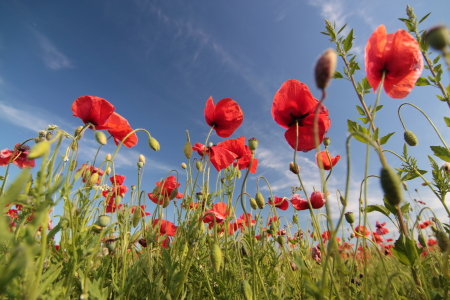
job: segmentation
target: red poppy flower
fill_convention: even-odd
[[[437,241],[433,239],[429,239],[427,240],[427,244],[430,248],[431,247],[435,245],[437,245]]]
[[[126,178],[126,176],[120,175],[115,175],[111,177],[110,178],[111,184],[116,185],[123,185],[124,181]]]
[[[123,205],[124,204],[119,204],[117,207],[114,203],[112,204],[108,204],[106,207],[106,213],[115,213],[117,209],[120,209]]]
[[[284,196],[282,199],[281,197],[274,196],[274,199],[269,199],[268,205],[272,205],[282,210],[287,210],[289,206],[289,203]]]
[[[432,225],[433,225],[435,224],[431,221],[427,220],[417,226],[420,227],[422,229],[426,229],[428,227]]]
[[[9,209],[8,211],[8,215],[9,215],[11,219],[17,219],[19,218],[18,213],[19,212],[15,209]]]
[[[145,212],[145,209],[146,205],[140,205],[141,217],[143,217],[151,215],[151,213],[149,212]],[[131,214],[134,214],[137,207],[138,206],[132,206],[131,209]]]
[[[118,196],[124,197],[125,194],[128,190],[127,186],[123,185],[117,185],[113,187],[112,186],[112,191],[107,190],[103,190],[102,193],[103,196],[108,198],[109,197],[108,201],[108,205],[111,205],[115,203],[115,198]]]
[[[227,207],[226,203],[221,202],[217,202],[219,203],[214,204],[212,208],[204,213],[203,222],[205,223],[209,223],[209,227],[212,228],[214,224],[214,218],[216,221],[216,223],[222,223],[226,218],[229,215],[230,211]]]
[[[177,226],[172,223],[172,222],[165,220],[156,219],[154,220],[153,221],[153,228],[158,228],[159,226],[159,232],[161,235],[165,235],[169,236],[174,237],[177,229]]]
[[[134,133],[124,140],[127,135],[133,131],[128,121],[123,117],[117,113],[113,112],[106,123],[96,126],[96,130],[107,130],[113,137],[116,145],[119,145],[119,142],[123,141],[123,143],[126,147],[130,148],[134,146],[138,143],[138,139],[136,133]]]
[[[257,220],[252,219],[252,215],[249,213],[245,214],[243,214],[236,220],[236,224],[237,222],[239,228],[248,227],[255,225],[256,221]]]
[[[93,96],[83,96],[76,99],[72,105],[71,109],[75,116],[79,117],[85,124],[91,123],[95,126],[105,124],[116,108],[112,104],[104,99],[99,97]]]
[[[15,165],[19,167],[21,169],[27,167],[31,167],[29,168],[35,167],[35,161],[33,160],[28,160],[27,156],[28,156],[29,151],[30,147],[26,145],[24,145],[20,146],[20,143],[19,143],[15,145],[14,151],[12,151],[8,149],[4,149],[0,151],[0,166],[5,166],[9,164],[11,162]]]
[[[377,230],[376,228],[376,233],[381,236],[382,235],[384,235],[390,232],[389,231],[387,228],[384,228],[385,224],[386,226],[386,222],[382,223],[380,223],[377,221],[376,220],[376,224]]]
[[[212,164],[215,168],[218,171],[222,170],[228,167],[236,159],[237,155],[229,150],[218,145],[213,146],[205,148],[205,146],[199,143],[195,143],[192,149],[195,150],[202,156],[204,153],[210,156],[210,160]]]
[[[176,181],[176,176],[169,176],[164,180],[155,183],[158,188],[154,190],[154,192],[149,193],[148,196],[150,200],[157,204],[161,205],[164,203],[165,199],[169,199],[169,200],[173,199],[172,197],[179,199],[183,198],[184,195],[178,192],[177,191],[176,195],[172,195],[174,190],[178,188],[181,184]]]
[[[369,39],[365,49],[365,62],[367,77],[369,83],[375,91],[380,83],[382,77],[382,73],[386,72],[384,83],[385,90],[388,96],[401,99],[407,96],[414,87],[423,70],[423,60],[419,45],[413,37],[403,29],[399,29],[396,33],[387,34],[386,29],[384,25],[380,25],[374,32]]]
[[[422,201],[418,200],[420,201],[416,201],[419,203],[423,205],[426,205],[426,203]]]
[[[372,232],[372,241],[379,244],[383,242],[384,240],[380,235],[375,232]]]
[[[314,209],[318,209],[323,207],[325,204],[326,200],[324,194],[321,192],[315,191],[311,194],[310,198],[311,204]]]
[[[370,235],[370,230],[366,229],[364,225],[359,225],[355,227],[355,232],[356,232],[363,235],[368,236]]]
[[[274,217],[270,217],[268,220],[268,222],[267,226],[270,226],[272,223],[273,222],[279,221],[278,220],[277,216],[272,216]]]
[[[315,156],[316,158],[316,162],[319,168],[321,167],[319,161],[321,161],[322,165],[324,170],[330,170],[332,166],[333,167],[334,167],[340,159],[340,155],[333,157],[330,156],[330,158],[328,157],[329,153],[328,151],[321,151]],[[331,161],[330,159],[331,157]]]
[[[95,173],[98,173],[99,177],[98,176],[97,184],[99,184],[101,180],[101,178],[104,174],[104,171],[95,167],[91,165],[82,164],[81,168],[77,170],[77,172],[81,170],[82,170],[82,175],[81,173],[82,181],[83,183],[87,182],[87,179]],[[88,172],[89,176],[88,177],[86,172]]]
[[[291,199],[290,198],[291,203],[296,210],[305,210],[309,209],[308,201],[305,199],[301,198],[299,194],[294,194]]]
[[[313,97],[307,85],[296,80],[287,80],[275,94],[272,109],[272,116],[277,123],[284,128],[288,129],[285,134],[285,137],[290,146],[295,149],[296,142],[297,138],[296,133],[296,122],[298,122],[298,145],[296,150],[300,151],[307,152],[315,148],[314,131],[314,114],[319,101]],[[319,143],[321,143],[331,124],[328,114],[328,110],[322,105],[318,113],[318,133]]]
[[[322,234],[322,238],[324,241],[325,242],[331,238],[331,232],[327,230],[328,231],[324,231]]]
[[[248,168],[250,164],[252,156],[252,152],[249,147],[245,144],[246,138],[242,136],[236,139],[231,139],[221,142],[217,145],[228,150],[236,155],[237,162],[234,163],[235,168],[237,166],[240,170]],[[258,162],[258,160],[254,158],[252,164],[250,171],[252,173],[256,173]]]
[[[206,121],[209,126],[213,126],[216,131],[217,135],[223,138],[230,137],[237,128],[242,124],[243,120],[243,113],[238,103],[231,99],[227,98],[220,100],[215,106],[212,97],[209,97],[206,103],[206,106],[204,112]]]

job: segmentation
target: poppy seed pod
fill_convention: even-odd
[[[122,197],[120,195],[116,195],[115,200],[115,205],[118,206],[121,202]]]
[[[317,87],[322,90],[326,88],[334,74],[337,62],[337,54],[333,49],[329,48],[324,52],[318,60],[315,67],[315,78]]]
[[[250,198],[250,205],[252,209],[257,209],[258,207],[258,206],[255,199],[254,198]]]
[[[289,169],[292,173],[297,174],[301,173],[300,172],[300,169],[298,165],[299,164],[295,164],[292,162],[291,161],[289,165]]]
[[[144,155],[140,154],[139,157],[138,161],[143,163],[144,165],[146,163],[146,159]]]
[[[186,169],[187,167],[188,166],[184,163],[181,163],[181,165],[182,169]]]
[[[283,246],[285,242],[285,237],[281,235],[280,234],[277,238],[277,242],[278,242],[280,246]]]
[[[218,273],[220,269],[222,262],[223,257],[222,254],[221,250],[218,244],[214,242],[211,247],[211,259],[213,267],[216,273]]]
[[[160,150],[160,146],[159,142],[154,138],[152,137],[151,136],[148,140],[149,147],[153,150],[155,151],[159,151]]]
[[[248,141],[248,145],[251,151],[255,151],[257,149],[258,145],[258,140],[255,138],[250,138]]]
[[[450,242],[448,234],[442,231],[439,230],[435,232],[438,243],[438,247],[439,246],[442,252],[444,252],[448,250],[449,248]]]
[[[253,298],[253,294],[252,289],[248,281],[246,280],[242,280],[241,283],[241,290],[244,295],[245,300],[252,300]]]
[[[346,220],[350,225],[354,223],[355,221],[355,217],[353,212],[348,212],[344,214]]]
[[[411,131],[408,130],[404,132],[404,139],[406,143],[410,146],[417,146],[418,144],[418,140],[415,134]]]
[[[190,159],[192,155],[192,151],[193,152],[191,143],[188,141],[187,141],[184,146],[183,151],[187,159]]]
[[[30,150],[27,156],[28,161],[29,160],[39,158],[46,154],[50,149],[50,144],[49,142],[45,140],[33,146]]]
[[[106,136],[103,132],[99,131],[96,131],[95,134],[95,138],[98,143],[102,145],[106,145],[107,144],[107,140]]]
[[[110,217],[106,215],[103,215],[99,216],[99,217],[97,221],[97,225],[101,227],[107,227],[110,221]]]
[[[382,188],[385,194],[386,199],[391,205],[395,206],[399,205],[402,200],[402,187],[400,179],[396,172],[391,167],[387,166],[382,168],[380,178]]]
[[[76,160],[72,160],[74,161],[71,161],[69,168],[70,171],[74,171],[76,169],[77,165],[77,161]]]
[[[328,137],[325,137],[323,141],[324,146],[326,147],[330,145],[331,141],[332,140]]]
[[[450,42],[450,35],[449,31],[446,27],[441,25],[442,26],[437,26],[432,28],[428,30],[425,38],[429,45],[431,45],[434,49],[439,50],[443,50]]]
[[[255,196],[255,200],[257,204],[257,206],[261,209],[263,209],[265,205],[265,201],[263,196],[261,192],[257,192]]]

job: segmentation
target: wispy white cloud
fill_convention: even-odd
[[[348,13],[349,10],[346,10],[344,1],[340,0],[310,0],[308,4],[318,7],[320,10],[320,15],[326,19],[332,22],[336,22],[338,28],[342,27],[346,22],[347,17],[351,14]]]
[[[44,63],[49,69],[56,70],[66,69],[70,68],[74,68],[72,61],[57,48],[46,36],[34,29],[31,29],[38,42],[39,46],[41,50],[41,54],[40,55]]]

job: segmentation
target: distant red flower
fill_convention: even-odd
[[[5,166],[9,164],[10,162],[17,166],[21,169],[27,167],[31,168],[36,166],[35,165],[35,160],[28,160],[27,156],[28,156],[29,151],[30,147],[27,145],[22,145],[20,143],[16,144],[13,151],[8,149],[4,149],[0,151],[0,166]]]
[[[123,117],[117,113],[112,113],[107,122],[102,125],[96,126],[96,130],[107,130],[113,137],[116,145],[119,145],[119,142],[123,141],[123,143],[126,147],[130,148],[134,146],[138,143],[138,138],[136,133],[131,134],[126,140],[124,140],[126,136],[132,132],[133,130],[130,125],[128,121]]]
[[[375,232],[372,232],[372,241],[379,244],[383,242],[384,240],[380,235]]]
[[[124,182],[126,178],[126,176],[120,175],[115,175],[109,178],[111,183],[111,184],[116,185],[122,185]]]
[[[163,235],[166,235],[174,238],[177,228],[178,227],[171,222],[166,220],[155,219],[154,221],[153,219],[153,223],[152,227],[154,228],[158,228],[159,226],[159,233]]]
[[[252,215],[249,213],[245,214],[242,214],[236,221],[237,224],[239,228],[254,226],[256,222],[256,220],[252,219]]]
[[[340,155],[334,156],[336,157],[331,157],[331,155],[330,154],[330,158],[328,157],[329,153],[328,151],[321,151],[317,154],[316,155],[316,162],[319,168],[321,168],[320,167],[319,161],[321,161],[323,166],[321,167],[325,170],[329,170],[337,164],[340,159]]]
[[[273,198],[275,199],[271,200],[273,199],[269,199],[268,204],[271,205],[272,205],[282,210],[287,210],[289,206],[289,202],[287,201],[285,197],[280,197],[274,196]]]
[[[427,244],[430,248],[431,247],[435,245],[437,245],[437,241],[433,239],[429,239],[427,240]]]
[[[121,175],[115,175],[111,177],[110,176],[110,180],[113,185],[112,190],[103,190],[102,193],[103,196],[108,198],[109,197],[108,201],[108,205],[112,205],[115,204],[115,200],[116,196],[119,196],[124,197],[126,192],[128,191],[128,190],[127,186],[123,185],[124,181],[126,177]]]
[[[324,242],[330,239],[331,237],[331,232],[327,230],[328,231],[324,231],[322,234],[322,238],[324,241]]]
[[[315,191],[311,194],[310,198],[311,204],[314,209],[318,209],[321,208],[325,205],[326,200],[325,195],[321,192]]]
[[[214,204],[212,208],[204,213],[204,217],[202,219],[204,223],[209,223],[209,227],[212,228],[214,225],[214,220],[216,220],[216,223],[222,223],[226,218],[229,215],[230,211],[227,207],[226,203],[222,202],[217,202],[219,203]]]
[[[140,205],[141,217],[143,217],[151,215],[151,213],[149,212],[145,212],[145,209],[146,205]],[[137,207],[138,206],[132,206],[131,209],[131,214],[134,214]]]
[[[367,76],[367,80],[374,90],[376,90],[381,81],[382,73],[386,72],[384,83],[384,87],[387,95],[393,98],[404,98],[410,93],[421,74],[423,69],[423,60],[419,45],[413,37],[403,29],[399,29],[396,33],[387,34],[386,29],[384,25],[380,25],[371,36],[368,41],[365,50],[365,63]]]
[[[8,211],[8,215],[9,215],[11,219],[17,219],[19,218],[18,213],[19,212],[15,209],[9,209]]]
[[[115,213],[117,209],[120,209],[123,205],[124,204],[119,204],[117,207],[113,202],[112,204],[108,204],[106,207],[106,213]]]
[[[389,238],[385,240],[387,241],[385,242],[393,242],[393,239]]]
[[[158,188],[156,189],[152,192],[148,194],[150,200],[157,204],[161,205],[163,204],[165,199],[169,199],[169,200],[173,199],[172,197],[179,199],[183,198],[183,194],[177,192],[176,195],[173,195],[175,189],[179,189],[177,188],[181,185],[176,180],[176,176],[169,176],[164,180],[155,183]]]
[[[377,221],[376,220],[376,224],[377,230],[376,228],[376,233],[381,236],[382,235],[384,235],[390,232],[389,231],[387,228],[384,228],[385,224],[386,226],[386,222],[382,223],[380,223]]]
[[[90,177],[91,176],[93,175],[91,174],[98,173],[99,177],[97,181],[97,184],[99,184],[101,180],[101,178],[104,174],[104,171],[95,167],[91,165],[82,164],[81,168],[77,170],[77,172],[81,170],[82,170],[82,175],[81,173],[82,181],[83,183],[87,182],[88,178],[89,178],[86,173],[87,171]]]
[[[367,228],[363,225],[359,225],[355,227],[355,232],[356,232],[367,237],[368,236],[370,235],[370,230],[366,229]]]
[[[426,205],[426,203],[422,201],[418,200],[420,201],[416,201],[419,203],[423,205]]]
[[[269,226],[274,222],[278,221],[278,220],[277,216],[272,216],[274,217],[270,217],[268,220],[268,222],[267,226]]]
[[[288,129],[285,134],[285,138],[291,147],[295,148],[297,138],[296,133],[296,122],[298,122],[298,145],[296,150],[300,151],[307,152],[315,148],[314,131],[314,114],[319,101],[313,97],[307,85],[296,80],[287,80],[275,94],[272,109],[272,116],[277,123],[284,128]],[[331,124],[328,114],[328,110],[322,105],[318,113],[318,138],[320,144]]]
[[[60,245],[56,245],[54,246],[56,251],[59,251],[60,249]]]
[[[319,265],[321,262],[321,252],[319,247],[317,246],[312,248],[312,257]]]
[[[290,199],[291,203],[296,210],[305,210],[309,209],[308,201],[306,199],[300,198],[302,197],[298,194],[294,194]]]
[[[206,103],[206,106],[204,112],[206,121],[209,126],[213,126],[216,131],[217,135],[223,138],[230,137],[237,128],[242,124],[244,115],[240,107],[237,102],[229,98],[222,99],[215,106],[212,97],[209,97]]]
[[[420,227],[421,229],[425,229],[430,226],[435,224],[431,221],[427,220],[422,223],[418,225],[418,229]]]

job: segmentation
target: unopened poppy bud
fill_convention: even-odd
[[[202,163],[200,161],[196,161],[196,167],[198,171],[201,171],[202,167]]]
[[[114,239],[110,239],[105,241],[106,248],[111,252],[113,252],[115,250],[116,246],[115,240]]]
[[[423,186],[427,186],[431,183],[427,181],[420,184]]]
[[[250,205],[252,209],[257,209],[258,207],[255,199],[254,198],[250,198]]]
[[[136,188],[136,185],[131,185],[131,189],[133,192]]]
[[[331,141],[332,140],[328,137],[325,137],[323,141],[324,146],[327,147],[330,145]]]
[[[236,170],[236,175],[238,179],[240,179],[242,175],[241,171],[240,170]]]
[[[432,28],[428,30],[426,36],[426,40],[434,49],[439,50],[443,50],[450,42],[450,34],[448,29],[444,26],[440,25]]]
[[[261,192],[257,192],[255,196],[255,200],[257,204],[257,206],[261,209],[263,209],[265,205],[265,200]]]
[[[122,197],[119,195],[118,194],[115,198],[115,205],[118,206],[121,202]]]
[[[422,247],[426,247],[427,246],[426,241],[422,233],[420,232],[419,231],[418,240],[419,242]]]
[[[350,225],[354,223],[355,221],[355,217],[353,212],[348,212],[344,214],[346,220]]]
[[[293,217],[293,224],[298,224],[298,217],[299,216],[295,215]]]
[[[223,257],[222,254],[221,250],[218,244],[217,243],[213,243],[211,247],[211,259],[213,267],[216,273],[218,273],[220,269],[222,262]]]
[[[47,139],[45,140],[50,140],[52,138],[53,134],[52,132],[47,132],[45,138]]]
[[[144,165],[146,163],[146,159],[144,155],[140,154],[139,157],[138,161],[143,163]]]
[[[169,206],[170,202],[170,199],[166,197],[164,199],[163,206],[162,204],[163,208],[167,208],[165,207]]]
[[[181,163],[181,165],[182,169],[186,169],[187,167],[188,166],[184,163]]]
[[[97,142],[101,145],[106,145],[107,143],[107,139],[105,134],[101,131],[96,131],[95,134],[95,138]]]
[[[401,183],[400,179],[396,172],[391,167],[387,166],[382,168],[380,178],[382,188],[385,194],[386,199],[391,205],[395,206],[399,205],[402,200],[402,196]]]
[[[280,234],[277,238],[277,242],[278,242],[280,246],[283,246],[285,242],[285,237],[281,235]]]
[[[138,243],[143,247],[147,247],[147,244],[146,239],[141,238],[141,239],[138,240]]]
[[[111,154],[108,153],[105,157],[105,160],[110,161],[112,157]]]
[[[108,169],[107,167],[105,171],[106,175],[110,175],[111,173],[111,169],[109,166]]]
[[[77,161],[76,160],[72,160],[74,161],[71,161],[69,168],[70,171],[74,171],[76,169],[77,165]]]
[[[151,136],[148,140],[149,147],[153,150],[155,151],[159,151],[160,150],[160,146],[159,142],[154,138],[152,137]]]
[[[140,161],[138,162],[137,163],[137,167],[139,168],[143,168],[144,167],[144,163]]]
[[[258,145],[258,140],[255,138],[250,138],[248,141],[248,145],[250,150],[253,151],[255,151],[257,149]]]
[[[442,167],[442,168],[446,173],[450,173],[450,163],[446,162],[448,163],[445,163]]]
[[[89,181],[90,185],[96,185],[98,182],[99,178],[99,174],[97,173],[93,173],[90,177]]]
[[[81,130],[83,130],[83,126],[78,126],[80,127],[77,127],[74,133],[74,137],[78,139],[82,139],[81,138],[83,135],[85,133]]]
[[[101,227],[107,227],[110,221],[110,217],[106,215],[100,215],[98,219],[96,224]]]
[[[170,200],[171,200],[175,199],[178,194],[178,189],[176,188],[174,188],[171,193],[170,196]]]
[[[404,139],[407,144],[411,146],[415,146],[418,145],[418,140],[415,134],[411,131],[408,130],[404,132]]]
[[[244,296],[245,300],[252,300],[253,298],[253,294],[252,289],[248,281],[246,280],[242,280],[241,283],[241,290]]]
[[[436,226],[434,225],[433,225],[430,227],[435,234],[438,230]]]
[[[44,141],[40,143],[33,146],[30,150],[27,156],[27,157],[29,160],[39,158],[45,155],[50,149],[50,144],[48,141]]]
[[[76,151],[78,148],[78,144],[74,141],[73,141],[70,146],[73,151]]]
[[[442,252],[446,252],[449,248],[450,242],[449,237],[447,233],[439,230],[434,234],[436,234],[436,238],[438,242],[438,246],[439,246]]]
[[[337,54],[333,49],[329,48],[324,52],[318,60],[315,67],[315,79],[317,87],[322,90],[326,88],[334,74],[337,62]]]
[[[183,151],[187,159],[190,159],[192,155],[192,151],[193,152],[191,143],[188,141],[187,141],[184,146]]]
[[[292,173],[297,174],[301,173],[300,172],[300,169],[298,165],[299,164],[295,164],[292,162],[291,161],[289,165],[289,169]]]
[[[341,195],[340,197],[340,201],[343,206],[347,206],[347,202],[346,198]]]

